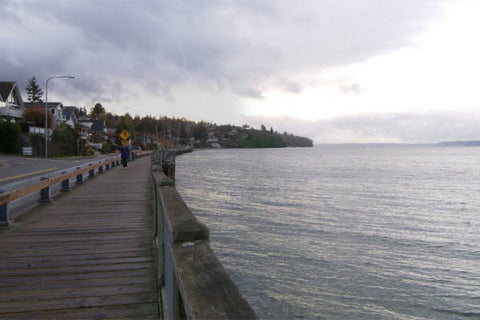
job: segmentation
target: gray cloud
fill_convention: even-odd
[[[53,74],[76,74],[75,88],[83,93],[116,101],[116,89],[107,89],[111,82],[120,82],[128,94],[130,82],[159,86],[159,92],[166,92],[169,88],[189,81],[206,82],[242,96],[262,98],[262,89],[266,83],[275,83],[290,92],[300,92],[303,84],[291,82],[285,85],[284,79],[289,79],[296,74],[329,66],[357,62],[375,54],[409,45],[411,36],[419,32],[429,20],[437,17],[441,12],[436,1],[375,1],[367,0],[345,1],[273,1],[269,0],[225,1],[110,1],[106,0],[94,1],[13,1],[5,0],[0,3],[0,13],[4,18],[0,34],[4,49],[0,53],[3,62],[2,78],[15,80],[24,85],[31,76],[43,79]]]

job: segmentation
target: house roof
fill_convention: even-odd
[[[16,82],[7,81],[5,82],[1,82],[0,80],[0,102],[6,102],[10,98],[13,103],[21,108],[24,108],[24,103],[20,93],[16,85]]]
[[[33,106],[40,106],[45,107],[45,103],[43,102],[25,102],[24,105],[27,108]],[[62,103],[60,102],[48,102],[48,108],[54,108],[59,107],[64,108]]]
[[[78,108],[74,106],[64,106],[63,113],[63,114],[68,122],[72,117],[76,117],[75,118],[78,123],[78,116],[77,111],[78,113]]]
[[[93,125],[92,123],[91,130],[93,131],[102,132],[106,129],[105,125],[105,121],[103,120],[96,119],[94,120],[93,121]]]
[[[16,83],[14,82],[0,82],[0,99],[5,102],[14,89],[16,85]]]
[[[64,109],[63,112],[63,116],[64,114],[65,118],[67,121],[71,119],[76,119],[75,111],[71,109]]]

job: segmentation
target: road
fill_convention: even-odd
[[[84,163],[87,163],[109,157],[112,155],[106,155],[94,158],[74,159],[70,160],[50,159],[28,157],[8,155],[0,153],[0,187],[10,183],[31,178],[59,170],[74,167]]]

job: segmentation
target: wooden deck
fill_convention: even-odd
[[[153,237],[152,224],[150,180],[150,158],[146,157],[129,163],[128,171],[119,166],[54,199],[51,203],[41,204],[22,216],[14,226],[0,230],[0,319],[125,319],[159,319],[152,241]]]

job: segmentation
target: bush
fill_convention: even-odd
[[[61,123],[53,130],[52,139],[57,145],[59,149],[60,156],[75,155],[76,153],[76,147],[77,143],[78,135],[71,127],[64,123]]]
[[[21,133],[21,129],[19,125],[15,122],[11,122],[10,117],[5,119],[0,119],[0,152],[11,153],[16,153],[20,152],[21,148],[21,141],[20,137]]]
[[[114,145],[109,141],[110,142],[103,143],[102,146],[102,151],[105,153],[111,153],[115,152],[115,148],[116,149]]]

